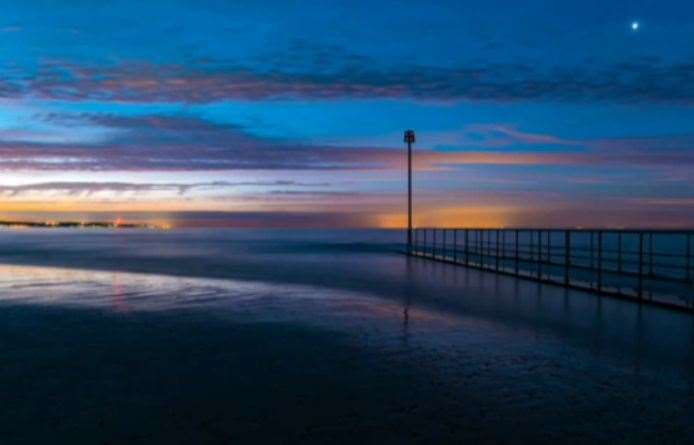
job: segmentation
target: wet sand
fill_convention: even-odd
[[[132,249],[132,238],[72,239],[56,257],[28,254],[46,243],[27,237],[13,246],[15,259],[0,266],[0,392],[3,396],[0,420],[0,443],[234,443],[243,442],[432,443],[470,441],[485,443],[641,443],[654,442],[685,443],[694,440],[691,418],[694,390],[694,318],[688,315],[422,260],[409,259],[389,249],[373,249],[362,243],[303,240],[300,248],[285,239],[264,243],[243,241],[243,256],[206,255],[211,250],[196,237],[157,239],[159,248]],[[85,258],[87,245],[101,246]],[[166,268],[150,258],[168,258]],[[103,249],[104,244],[123,248]]]

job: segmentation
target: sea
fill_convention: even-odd
[[[168,231],[85,229],[3,229],[0,234],[0,444],[305,443],[557,443],[685,443],[694,441],[694,315],[403,255],[404,232],[383,230],[177,229]]]

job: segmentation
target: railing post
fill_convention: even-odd
[[[492,234],[491,230],[485,230],[484,233],[484,256],[487,258],[487,262],[489,262],[493,256],[491,247],[492,239]]]
[[[492,257],[493,255],[491,249],[491,230],[486,230],[486,245],[485,243],[486,249],[486,256],[488,257]],[[491,265],[489,268],[491,269]]]
[[[437,230],[436,228],[432,228],[432,258],[436,259],[436,248],[437,234]]]
[[[643,296],[643,270],[644,238],[644,232],[640,230],[639,235],[639,249],[638,272],[638,296],[641,300]]]
[[[590,265],[591,273],[594,269],[594,233],[591,229],[590,234],[590,250],[589,254],[590,258]]]
[[[436,238],[437,242],[437,254],[439,259],[442,259],[444,254],[443,245],[444,242],[442,238],[443,233],[443,229],[435,229],[437,230],[437,234]]]
[[[653,232],[649,232],[649,275],[652,276],[654,275],[653,264],[653,253],[654,249],[653,242]]]
[[[432,258],[434,258],[435,249],[435,245],[434,243],[435,239],[434,230],[436,229],[431,228],[430,231],[430,236],[431,240],[430,245],[431,243],[430,256]]]
[[[429,254],[429,248],[427,240],[427,237],[428,229],[424,228],[423,231],[423,254],[426,256],[430,255]]]
[[[538,261],[542,262],[544,260],[543,256],[545,252],[544,253],[543,246],[543,232],[542,230],[538,230]]]
[[[497,229],[495,234],[496,252],[495,257],[496,255],[495,264],[495,269],[498,273],[499,269],[499,259],[500,245],[499,241],[500,231],[501,230]]]
[[[439,229],[439,233],[441,236],[441,240],[439,243],[439,259],[445,260],[446,258],[446,229]]]
[[[469,267],[469,229],[463,229],[465,230],[464,234],[465,240],[465,265]]]
[[[552,262],[552,245],[551,241],[552,231],[551,229],[547,231],[547,242],[548,240],[547,247],[547,251],[548,255],[547,257],[547,261],[551,266]]]
[[[515,275],[519,275],[519,234],[520,232],[517,228],[515,231]]]
[[[565,246],[564,271],[564,285],[568,287],[570,284],[570,278],[571,256],[571,231],[566,229],[564,236],[565,240],[564,241]]]
[[[484,229],[480,229],[479,233],[480,239],[480,267],[484,269],[484,246],[485,248],[484,239]]]
[[[427,256],[429,256],[429,244],[427,238],[427,229],[422,229],[422,255]]]
[[[536,261],[536,248],[535,235],[537,231],[532,231],[531,229],[530,233],[531,237],[530,244],[530,260],[532,261]]]
[[[458,229],[453,229],[453,262],[457,264],[458,241],[457,240]]]
[[[691,233],[687,233],[686,238],[686,280],[690,283],[692,282],[691,267]]]
[[[437,242],[437,250],[439,259],[443,259],[445,255],[444,245],[445,241],[443,239],[443,234],[444,234],[442,229],[438,229]]]
[[[618,232],[618,272],[621,273],[622,271],[622,243],[623,245],[622,236],[622,232]]]
[[[478,264],[481,268],[482,252],[482,243],[481,239],[482,237],[482,233],[480,229],[476,229],[475,242],[475,257]]]
[[[485,256],[490,259],[488,261],[493,257],[493,254],[491,248],[491,230],[485,230]],[[489,268],[492,269],[491,265]]]
[[[501,255],[503,260],[502,265],[502,269],[506,270],[505,264],[506,254],[506,231],[502,229],[501,233],[502,239],[501,237],[502,243],[502,251]]]
[[[434,258],[436,257],[437,245],[437,230],[436,228],[432,228],[431,230],[432,234],[432,258]]]
[[[597,285],[598,291],[602,291],[602,266],[603,244],[602,245],[603,238],[603,232],[599,230],[598,235],[598,280]]]
[[[542,279],[542,230],[538,230],[537,233],[537,279],[540,280]]]

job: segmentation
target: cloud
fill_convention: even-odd
[[[300,142],[258,137],[237,126],[215,123],[194,117],[180,116],[150,116],[124,117],[109,115],[79,114],[48,114],[40,117],[45,121],[55,124],[106,130],[103,141],[84,143],[50,143],[28,142],[24,140],[0,140],[0,168],[7,170],[82,170],[91,171],[114,170],[151,170],[192,171],[196,170],[301,169],[326,170],[352,168],[377,168],[381,166],[359,159],[354,152],[335,150],[330,147],[309,145]]]
[[[353,191],[324,190],[272,190],[268,192],[270,195],[289,196],[301,196],[318,197],[322,196],[331,197],[331,196],[338,197],[350,197],[363,195],[365,193]]]
[[[427,133],[426,138],[427,144],[437,149],[450,151],[490,149],[503,149],[516,147],[525,149],[532,148],[536,150],[546,147],[563,148],[568,147],[580,147],[582,143],[576,140],[570,140],[547,134],[525,132],[518,129],[513,126],[500,124],[473,124],[465,126],[462,130]]]
[[[104,134],[103,139],[81,143],[0,139],[0,170],[9,171],[216,171],[249,170],[400,170],[404,168],[404,155],[402,149],[370,146],[311,144],[300,141],[263,137],[252,134],[240,126],[218,123],[191,116],[152,115],[129,117],[99,114],[49,114],[40,117],[46,122],[74,127],[75,132],[83,125],[91,130],[100,129]],[[619,139],[568,141],[549,135],[522,132],[513,128],[499,125],[469,127],[460,139],[433,134],[432,145],[420,144],[415,155],[415,165],[419,171],[445,170],[467,165],[585,165],[690,166],[694,161],[689,149],[694,143],[694,136],[665,136],[647,139]],[[462,143],[463,149],[437,150],[438,145],[445,142]],[[546,150],[547,145],[558,149]]]
[[[486,124],[484,125],[473,125],[468,127],[467,131],[472,134],[482,135],[483,139],[488,143],[488,146],[506,146],[514,144],[535,145],[577,145],[577,141],[566,140],[552,135],[524,132],[510,126],[495,124]]]
[[[7,99],[12,99],[19,98],[26,94],[26,91],[22,87],[22,86],[10,80],[0,79],[0,98]]]
[[[51,194],[58,194],[73,197],[90,197],[96,194],[105,193],[113,195],[136,192],[140,193],[159,192],[172,192],[179,196],[183,196],[194,190],[227,189],[250,187],[306,187],[310,188],[327,187],[332,184],[323,182],[304,182],[284,180],[274,181],[240,181],[236,182],[228,181],[197,182],[189,183],[140,183],[118,182],[47,182],[18,185],[0,185],[0,197],[13,198]],[[286,193],[296,192],[317,193],[304,190],[285,190]]]
[[[667,63],[650,58],[602,66],[585,63],[575,66],[558,66],[543,69],[525,64],[484,64],[448,68],[433,66],[407,66],[385,67],[372,60],[362,57],[348,57],[336,50],[334,56],[321,52],[321,59],[329,69],[317,69],[314,64],[254,66],[221,61],[181,65],[126,62],[110,66],[90,66],[67,62],[53,62],[42,66],[34,76],[16,76],[15,80],[0,84],[0,95],[14,97],[21,94],[46,99],[73,101],[90,101],[204,103],[229,100],[313,99],[318,100],[384,98],[445,101],[492,101],[503,102],[528,101],[647,103],[694,105],[694,60]]]

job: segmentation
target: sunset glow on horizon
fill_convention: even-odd
[[[635,2],[627,8],[599,4],[599,15],[584,2],[562,2],[561,7],[532,1],[521,7],[495,1],[470,4],[452,1],[400,4],[275,2],[271,5],[173,1],[88,3],[36,1],[18,3],[0,21],[0,46],[5,56],[0,70],[0,219],[60,220],[101,218],[161,222],[180,227],[403,227],[406,222],[403,129],[415,128],[415,225],[477,227],[540,226],[681,227],[694,225],[694,79],[693,27],[683,18],[694,12],[694,5],[671,10]],[[649,17],[643,27],[629,17]]]

